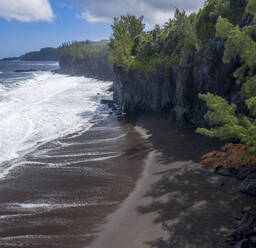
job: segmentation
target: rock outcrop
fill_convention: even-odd
[[[242,215],[237,224],[234,228],[235,229],[233,233],[232,233],[227,241],[227,242],[231,247],[238,248],[252,248],[256,246],[256,213],[255,209],[251,208],[242,211]]]
[[[76,75],[81,76],[85,76],[107,81],[113,81],[114,77],[113,67],[113,63],[109,61],[107,57],[95,58],[91,58],[73,61],[73,60],[72,56],[69,55],[61,57],[59,64],[60,64],[60,70],[57,72],[68,74]]]
[[[237,67],[239,62],[235,61],[229,64],[223,64],[222,60],[224,48],[212,45],[203,58],[194,57],[191,62],[182,66],[178,65],[174,65],[167,69],[159,66],[155,72],[146,72],[139,70],[126,70],[123,68],[115,66],[114,96],[115,100],[121,109],[126,112],[142,112],[149,111],[167,113],[172,121],[184,126],[196,126],[206,124],[203,117],[206,111],[206,106],[198,97],[198,93],[203,93],[210,92],[221,96],[233,102],[238,103],[239,101],[237,94],[240,86],[235,83],[235,79],[233,73]]]

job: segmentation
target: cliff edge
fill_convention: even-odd
[[[132,69],[126,70],[122,67],[114,66],[115,77],[114,84],[114,98],[122,110],[128,113],[135,112],[158,112],[166,114],[171,120],[182,126],[192,126],[205,125],[204,115],[207,109],[203,101],[199,99],[198,94],[209,92],[224,97],[232,102],[239,103],[238,93],[240,86],[235,83],[235,79],[233,75],[239,61],[234,61],[228,64],[222,62],[224,47],[220,47],[212,45],[207,52],[207,56],[200,58],[194,57],[190,62],[181,66],[174,63],[170,68],[159,67],[153,72],[147,72],[137,69]]]

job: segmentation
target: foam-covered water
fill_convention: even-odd
[[[44,72],[41,71],[15,81],[10,79],[11,83],[0,83],[0,178],[7,175],[11,167],[6,165],[6,161],[17,158],[26,151],[33,149],[42,143],[76,131],[88,129],[92,124],[92,120],[104,118],[108,113],[108,109],[100,104],[100,99],[111,97],[111,93],[107,91],[112,82],[104,82],[82,77],[74,77],[63,75],[54,74],[48,71]]]

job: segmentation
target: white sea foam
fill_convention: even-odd
[[[100,105],[100,100],[104,97],[110,97],[110,93],[105,90],[112,84],[109,82],[104,82],[82,77],[74,77],[54,74],[49,72],[34,73],[34,78],[23,81],[7,89],[3,87],[0,90],[0,178],[7,175],[13,166],[5,168],[2,162],[17,158],[22,153],[37,146],[42,143],[76,131],[83,130],[92,126],[91,120],[96,116],[103,116],[107,115],[106,107]]]
[[[59,62],[45,62],[43,63],[34,63],[28,64],[26,65],[39,66],[43,66],[47,65],[52,66],[58,66],[59,64]]]
[[[98,206],[101,205],[112,205],[117,203],[119,202],[114,201],[110,201],[108,202],[92,202],[68,203],[17,203],[9,204],[9,205],[5,207],[10,210],[15,210],[21,212],[40,212],[51,211],[57,209],[73,208],[80,207]],[[4,218],[4,216],[1,216],[1,218]]]

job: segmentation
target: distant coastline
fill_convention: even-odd
[[[59,59],[59,57],[57,53],[57,48],[47,47],[48,48],[43,48],[39,50],[41,51],[35,51],[29,52],[25,54],[18,57],[8,57],[1,59],[4,61],[22,60],[23,61],[58,61]]]

